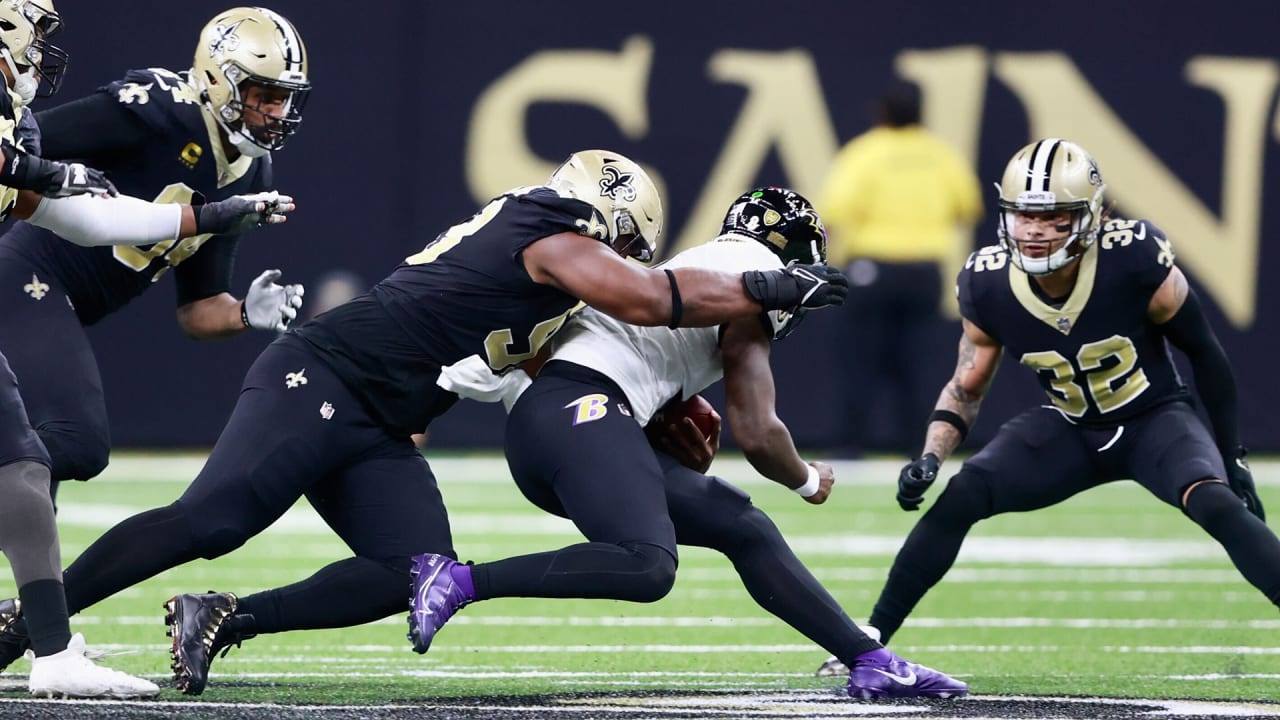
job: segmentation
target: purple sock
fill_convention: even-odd
[[[450,568],[450,573],[451,577],[458,587],[463,593],[467,602],[475,601],[476,597],[474,582],[472,577],[471,566],[459,562]]]
[[[894,655],[885,648],[881,647],[858,655],[855,659],[855,663],[868,663],[878,665],[887,665],[890,661],[894,659]]]

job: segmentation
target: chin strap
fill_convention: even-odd
[[[9,50],[5,48],[0,50],[0,55],[8,66],[13,77],[12,90],[19,96],[22,105],[28,105],[34,98],[39,86],[39,79],[35,76],[35,72],[33,68],[27,73],[20,73]]]

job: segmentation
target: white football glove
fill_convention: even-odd
[[[463,398],[489,403],[501,401],[508,413],[517,399],[532,382],[528,374],[517,367],[504,375],[497,375],[479,355],[472,355],[452,365],[442,368],[436,383],[438,386]]]
[[[285,331],[289,323],[297,317],[304,293],[304,287],[300,284],[281,285],[274,282],[281,277],[282,271],[277,269],[263,271],[251,284],[242,303],[242,320],[247,327],[265,330]]]

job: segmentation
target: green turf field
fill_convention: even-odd
[[[956,567],[893,640],[897,653],[968,680],[974,694],[1090,695],[1120,697],[1276,700],[1280,695],[1280,614],[1238,576],[1220,548],[1176,510],[1161,505],[1136,485],[1120,482],[1081,496],[1053,510],[987,521],[972,534]],[[755,606],[723,557],[693,548],[683,552],[675,590],[651,606],[601,601],[500,600],[468,607],[438,636],[428,656],[414,655],[405,640],[404,615],[359,628],[259,637],[215,663],[205,701],[359,704],[407,703],[425,697],[486,696],[600,690],[833,690],[843,682],[812,675],[827,654]],[[840,463],[837,491],[825,506],[815,507],[755,476],[744,462],[730,456],[717,460],[715,472],[744,486],[773,517],[801,556],[858,621],[866,618],[897,547],[918,515],[901,512],[893,501],[897,462]],[[244,548],[215,562],[197,561],[133,588],[72,619],[93,645],[125,653],[108,661],[112,666],[163,681],[169,668],[161,605],[172,593],[214,589],[242,593],[297,580],[347,552],[304,503]],[[578,538],[569,523],[537,512],[518,493],[497,455],[433,459],[451,515],[460,556],[479,561],[568,544]],[[64,560],[69,560],[120,518],[173,500],[199,467],[199,457],[117,455],[106,475],[90,483],[67,483],[59,496]],[[1280,515],[1280,464],[1255,463],[1264,501]],[[15,592],[7,570],[0,577],[0,593]],[[27,664],[20,660],[6,674],[26,674]],[[182,698],[170,688],[162,699]]]

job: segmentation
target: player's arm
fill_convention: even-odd
[[[251,283],[243,299],[236,297],[229,291],[238,239],[235,235],[210,239],[193,257],[177,266],[174,272],[177,290],[177,321],[185,333],[195,339],[204,340],[230,337],[250,328],[282,332],[296,316],[302,304],[304,289],[301,284],[280,284],[276,282],[283,274],[278,268],[264,271]]]
[[[1265,514],[1245,458],[1247,452],[1240,439],[1238,421],[1238,391],[1230,361],[1204,315],[1198,297],[1179,268],[1174,266],[1154,294],[1148,306],[1148,318],[1160,327],[1166,338],[1186,355],[1194,375],[1197,394],[1210,420],[1218,447],[1223,457],[1228,476],[1225,480],[1253,512],[1261,518]]]
[[[523,250],[524,265],[533,281],[553,286],[626,323],[643,326],[702,327],[718,325],[735,318],[752,317],[764,310],[823,307],[840,304],[847,293],[847,280],[838,272],[826,266],[795,266],[781,270],[726,273],[696,268],[652,269],[624,260],[606,244],[586,236],[565,232],[537,240]]]
[[[954,451],[976,419],[982,399],[989,388],[1001,360],[1003,348],[997,341],[969,320],[962,320],[962,336],[959,342],[956,368],[952,378],[944,387],[935,405],[935,413],[928,424],[924,446],[921,455],[934,454],[941,464]],[[935,417],[941,413],[950,413],[962,422],[949,422]]]
[[[728,323],[721,340],[721,352],[724,369],[728,419],[734,435],[746,458],[756,470],[769,479],[798,492],[810,503],[821,504],[829,497],[834,480],[832,468],[824,463],[807,463],[799,456],[787,427],[776,415],[774,382],[769,360],[771,342],[763,324],[758,317],[738,319]]]
[[[286,214],[295,208],[292,198],[271,193],[237,196],[198,206],[167,203],[152,203],[128,196],[97,196],[87,193],[71,196],[49,197],[30,190],[21,190],[11,215],[52,231],[64,239],[82,246],[129,245],[146,245],[198,235],[234,232],[264,224],[277,224],[285,221]]]
[[[952,378],[943,388],[928,423],[924,445],[920,457],[902,468],[899,475],[897,500],[902,509],[910,511],[918,510],[925,492],[935,480],[941,465],[960,443],[977,417],[980,404],[993,379],[1000,362],[1003,350],[1001,344],[968,319],[962,319],[962,333],[959,343],[956,368]]]

